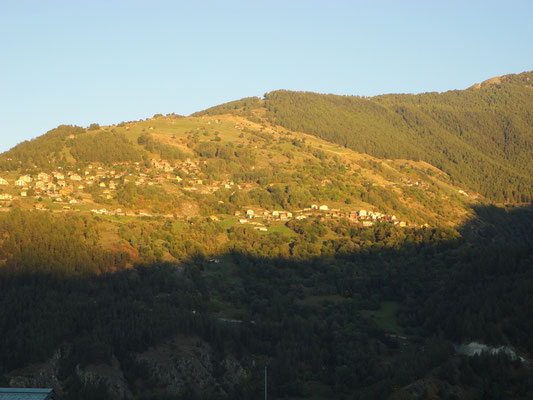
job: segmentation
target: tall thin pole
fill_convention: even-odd
[[[265,400],[267,400],[267,366],[265,366],[264,373],[264,392]]]

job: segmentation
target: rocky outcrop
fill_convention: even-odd
[[[110,364],[87,365],[86,367],[82,368],[78,365],[75,372],[80,381],[84,384],[95,384],[104,383],[107,388],[108,392],[113,398],[118,399],[131,398],[132,394],[122,371],[119,361],[113,356]]]
[[[245,377],[245,371],[237,360],[230,356],[215,362],[210,346],[205,342],[197,338],[177,337],[147,351],[137,356],[137,361],[146,364],[150,372],[164,390],[170,393],[178,393],[191,389],[200,394],[210,395],[227,396],[234,386],[242,383]]]
[[[30,365],[22,369],[16,370],[9,374],[8,381],[10,387],[52,387],[61,396],[65,392],[64,383],[60,378],[60,364],[62,360],[69,356],[71,349],[70,345],[66,344],[59,347],[48,361],[42,363]],[[121,369],[119,361],[113,356],[110,364],[88,365],[84,367],[76,366],[72,372],[79,380],[84,385],[91,384],[95,385],[103,383],[112,397],[116,399],[130,398],[132,395]]]
[[[56,392],[60,395],[63,393],[61,383],[58,377],[59,371],[59,364],[61,360],[69,350],[68,346],[60,346],[48,361],[38,364],[33,364],[25,368],[13,371],[8,377],[9,387],[41,387],[54,388]]]
[[[227,355],[221,359],[215,356],[209,344],[196,337],[186,337],[180,336],[169,340],[144,352],[133,356],[135,360],[146,367],[151,378],[157,382],[157,391],[174,394],[192,391],[200,395],[212,395],[216,397],[225,397],[230,395],[236,385],[242,385],[245,378],[245,372],[241,364],[234,357]],[[60,396],[65,394],[65,383],[62,379],[60,372],[61,362],[69,357],[72,347],[66,343],[56,350],[51,358],[43,363],[30,365],[24,368],[11,372],[8,376],[9,387],[52,387]],[[108,364],[93,364],[82,366],[78,364],[68,375],[77,378],[82,386],[104,384],[112,398],[119,400],[133,398],[133,393],[123,372],[119,360],[113,356]]]

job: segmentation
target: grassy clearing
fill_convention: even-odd
[[[260,232],[264,234],[265,234],[277,232],[287,236],[296,236],[296,233],[286,226],[284,225],[273,225],[269,227],[268,228],[268,232]]]
[[[235,217],[227,216],[220,220],[218,223],[219,226],[224,229],[229,229],[232,227],[236,226],[238,223]]]
[[[390,301],[386,301],[381,303],[379,310],[365,310],[361,311],[362,317],[373,320],[379,328],[391,333],[400,334],[404,333],[403,328],[398,325],[397,317],[397,313],[401,308],[401,304],[397,302]]]

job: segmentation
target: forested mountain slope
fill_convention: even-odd
[[[83,212],[142,213],[168,217],[215,216],[219,218],[234,217],[233,223],[237,223],[239,213],[251,209],[271,219],[274,211],[283,212],[280,218],[305,218],[301,214],[316,213],[321,210],[310,210],[312,204],[325,206],[326,218],[345,216],[350,212],[378,211],[392,222],[404,221],[408,224],[428,225],[457,224],[468,218],[470,205],[482,200],[477,194],[452,184],[448,175],[425,162],[378,159],[304,133],[291,131],[264,121],[255,108],[263,101],[245,99],[225,108],[226,113],[236,109],[248,116],[226,114],[217,116],[183,117],[171,115],[101,127],[95,124],[88,128],[62,125],[31,141],[27,141],[0,155],[0,175],[6,182],[0,189],[0,194],[6,197],[0,206],[18,202],[23,208],[72,209]]]
[[[530,315],[533,308],[533,210],[530,204],[493,206],[494,200],[523,202],[531,199],[531,73],[495,79],[467,90],[436,94],[379,96],[372,99],[280,91],[228,103],[188,117],[170,114],[108,126],[61,126],[0,155],[0,387],[54,387],[64,400],[257,399],[263,395],[264,368],[268,366],[269,398],[297,400],[458,398],[465,399],[533,399],[533,324]],[[495,351],[475,356],[460,351],[471,342]]]
[[[210,109],[195,115],[231,112],[255,118],[259,115],[288,129],[309,133],[358,151],[382,158],[405,158],[426,161],[450,174],[453,180],[469,187],[496,201],[521,202],[530,201],[533,195],[533,71],[515,75],[509,75],[489,80],[465,90],[456,90],[443,93],[427,93],[415,95],[403,95],[395,94],[369,97],[328,95],[308,92],[275,91],[265,94],[264,102],[257,98],[249,98]],[[261,110],[252,114],[254,108]]]

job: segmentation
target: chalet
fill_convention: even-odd
[[[38,181],[37,183],[36,181],[35,188],[37,190],[45,190],[45,186],[46,187],[44,182],[40,181]]]
[[[249,208],[246,212],[247,217],[250,218],[252,218],[256,215],[255,214],[254,210],[250,209]]]
[[[239,223],[244,224],[248,223],[248,220],[246,219],[239,219]]]
[[[65,187],[67,185],[65,180],[58,180],[57,183],[57,185],[61,187]]]
[[[278,211],[272,211],[272,216],[274,217],[278,217],[280,216],[280,212]]]
[[[6,180],[2,178],[0,178],[0,185],[3,186],[8,185],[8,184],[7,180]]]
[[[70,176],[70,179],[74,181],[80,181],[82,180],[81,176],[77,174],[74,174]],[[89,173],[86,170],[87,174]]]
[[[107,187],[106,186],[105,182],[100,182],[99,187],[103,188]]]
[[[22,191],[20,194],[21,197],[27,197],[27,191]]]
[[[33,182],[31,181],[33,180],[32,177],[29,175],[23,175],[19,177],[19,179],[25,181],[27,183]]]
[[[20,179],[19,179],[15,182],[15,186],[20,187],[22,187],[26,185],[26,182],[24,180]]]
[[[324,211],[326,211],[330,208],[326,205],[320,205],[319,210]]]
[[[241,212],[237,210],[234,212],[234,216],[240,216],[241,214]]]
[[[368,215],[367,211],[365,210],[359,210],[358,215],[360,217],[367,217]]]
[[[59,400],[59,398],[52,388],[0,388],[0,399],[5,400]]]
[[[318,205],[314,204],[311,205],[311,210],[316,210],[320,207]]]
[[[64,174],[56,171],[55,170],[52,174],[54,178],[56,178],[58,180],[64,180],[65,178]]]
[[[8,194],[0,194],[0,200],[11,200],[13,198],[12,195]]]
[[[373,225],[375,223],[372,221],[366,220],[362,222],[363,226],[365,227],[369,227]]]
[[[52,180],[52,176],[46,173],[42,172],[40,172],[37,177],[38,180],[45,182],[51,182]]]

